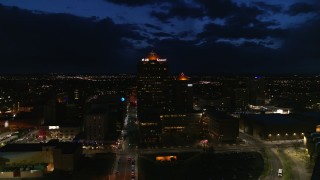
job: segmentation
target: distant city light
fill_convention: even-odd
[[[124,96],[123,98],[122,96],[121,101],[124,102],[125,100]]]
[[[5,121],[4,127],[7,128],[9,127],[9,121]]]

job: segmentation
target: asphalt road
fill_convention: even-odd
[[[126,135],[127,137],[127,132],[128,128],[133,129],[129,126],[133,124],[136,119],[136,107],[130,106],[128,106],[127,117],[125,118],[124,129],[121,142],[121,148],[118,150],[117,155],[116,161],[113,174],[110,178],[110,179],[115,180],[133,180],[138,179],[138,168],[136,164],[137,164],[137,155],[135,149],[130,148],[129,143],[129,141],[130,137],[125,138]],[[130,158],[132,160],[127,160]]]
[[[117,165],[115,168],[115,170],[114,174],[111,179],[120,180],[130,180],[135,179],[135,165],[132,164],[132,161],[128,161],[128,158],[131,157],[127,153],[123,152],[118,155],[117,162],[116,161]]]
[[[302,151],[298,149],[292,148],[287,148],[283,151],[285,151],[287,156],[289,157],[291,161],[290,161],[292,169],[293,175],[294,175],[293,178],[295,180],[306,180],[311,179],[311,173],[307,171],[306,166],[306,161],[307,160],[303,159],[304,154],[302,149]]]
[[[271,145],[266,144],[262,141],[256,139],[251,136],[248,135],[243,133],[239,133],[240,138],[245,139],[249,145],[261,147],[265,149],[267,155],[268,155],[270,167],[269,172],[266,176],[261,179],[270,180],[281,179],[281,177],[278,177],[278,169],[283,169],[282,163],[279,156],[278,157],[278,153],[276,153],[275,148],[271,148],[272,146],[274,147],[274,145],[271,144]]]

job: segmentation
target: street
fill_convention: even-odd
[[[273,142],[273,143],[261,141],[241,132],[240,134],[240,138],[247,140],[248,145],[251,145],[259,147],[264,148],[267,157],[269,162],[269,171],[266,176],[262,177],[261,179],[269,180],[280,179],[282,178],[278,176],[278,169],[283,169],[283,176],[288,175],[285,173],[289,173],[293,175],[292,179],[302,180],[303,179],[310,179],[311,173],[307,172],[306,165],[306,159],[303,157],[306,157],[305,152],[300,148],[295,148],[294,142]],[[290,171],[292,172],[286,172],[284,164],[285,160],[288,165],[289,163],[291,168]],[[284,152],[279,154],[279,151]]]
[[[135,143],[135,137],[134,137],[138,130],[136,122],[136,108],[137,107],[128,105],[127,108],[127,116],[124,123],[124,128],[122,132],[120,143],[120,147],[117,152],[117,156],[114,168],[113,173],[110,178],[116,180],[131,180],[138,179],[138,170],[137,161],[138,157],[136,153]]]

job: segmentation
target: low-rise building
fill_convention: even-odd
[[[2,162],[2,173],[0,173],[0,178],[9,178],[16,177],[20,178],[33,177],[41,177],[45,173],[55,170],[67,171],[71,172],[77,168],[78,161],[81,156],[82,152],[82,145],[80,144],[68,142],[60,142],[56,140],[52,140],[47,143],[21,144],[8,144],[0,149],[0,155]],[[40,164],[44,168],[37,168]]]
[[[318,123],[315,118],[308,116],[300,114],[244,114],[246,115],[241,115],[240,126],[244,132],[254,136],[263,140],[282,140],[299,139],[303,139],[305,132],[312,132],[315,128]]]
[[[160,117],[162,124],[162,134],[171,133],[173,132],[178,133],[183,133],[191,137],[198,137],[200,134],[200,122],[202,113],[196,112],[191,113],[186,113],[180,112],[182,113],[168,113],[160,115]]]
[[[239,120],[223,112],[214,110],[213,109],[209,109],[205,111],[203,116],[206,120],[208,131],[211,135],[215,137],[218,141],[223,142],[232,142],[236,141],[239,135]]]

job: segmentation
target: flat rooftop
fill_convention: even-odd
[[[269,125],[267,126],[274,125],[301,125],[312,124],[316,123],[315,118],[309,116],[305,116],[296,114],[246,114],[241,116],[242,119],[247,119],[245,120],[253,121],[259,124],[264,125]]]

